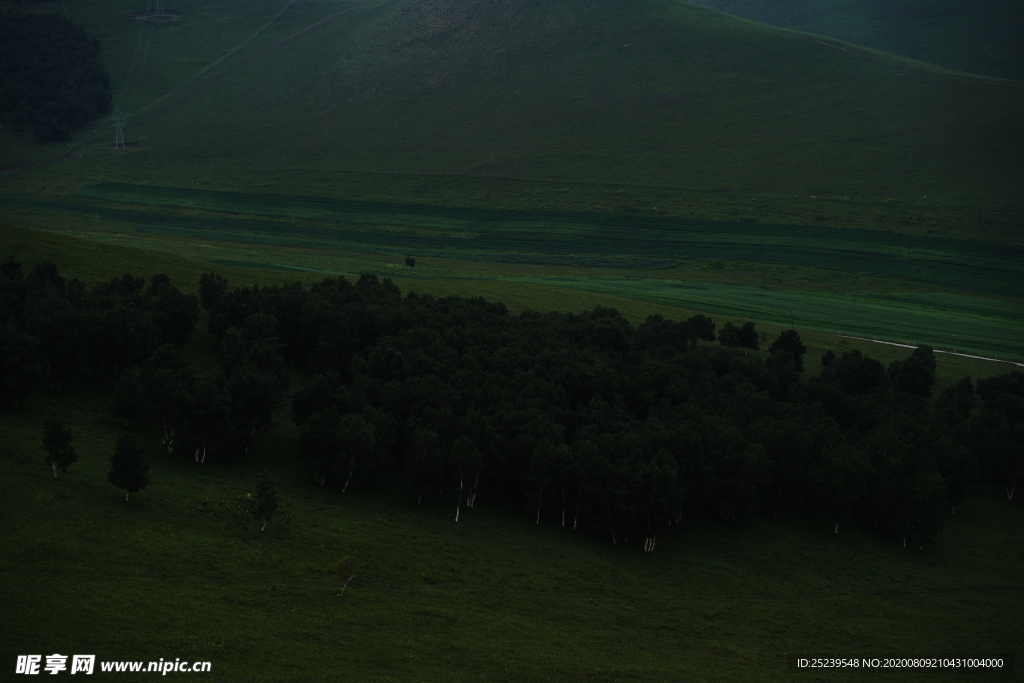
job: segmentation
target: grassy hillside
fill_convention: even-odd
[[[126,133],[133,146],[115,158],[189,167],[346,170],[431,174],[458,174],[802,194],[1016,198],[1024,90],[1020,84],[969,77],[848,45],[825,44],[811,36],[751,23],[674,0],[504,1],[329,3],[283,3],[258,0],[242,9],[220,11],[181,4],[182,22],[140,30],[138,21],[106,5],[81,5],[77,18],[98,30],[115,85],[127,78],[140,39],[147,59],[136,89],[128,85]],[[74,153],[104,156],[112,135],[98,129],[82,134]]]
[[[982,0],[966,3],[955,0],[789,0],[782,2],[767,0],[691,0],[696,4],[772,25],[834,37],[849,42],[973,73],[1023,80],[1024,72],[1024,9],[1020,3],[1004,0]]]

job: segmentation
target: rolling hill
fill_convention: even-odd
[[[675,0],[442,0],[435,2],[399,0],[365,3],[255,1],[239,29],[227,9],[223,18],[183,0],[181,23],[144,29],[144,75],[134,80],[123,73],[137,51],[137,22],[96,4],[86,23],[110,19],[99,35],[121,26],[109,55],[113,80],[126,76],[129,150],[122,161],[238,169],[306,169],[499,177],[809,195],[1014,199],[1018,195],[1024,84],[966,75],[839,42],[753,23]],[[105,155],[113,135],[100,127],[77,142],[80,156]]]
[[[956,75],[865,50],[737,20],[671,0],[442,1],[438,2],[388,2],[333,15],[287,42],[276,44],[138,118],[132,134],[154,158],[240,166],[260,165],[429,174],[459,174],[808,194],[1014,196],[1022,141],[1018,124],[1024,108],[1024,85]]]
[[[982,0],[966,3],[955,0],[789,0],[782,2],[767,0],[692,0],[695,4],[772,25],[829,36],[872,48],[974,73],[1024,80],[1024,5],[1010,0]]]

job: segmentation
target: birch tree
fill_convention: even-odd
[[[441,495],[443,486],[444,458],[439,437],[435,432],[425,429],[420,419],[414,418],[410,421],[409,433],[409,443],[405,465],[405,476],[417,497],[417,504],[421,503],[424,495]]]
[[[246,499],[249,505],[250,514],[258,521],[262,522],[261,532],[265,531],[268,522],[278,507],[278,501],[276,489],[266,472],[260,472],[255,495],[247,494]]]
[[[479,467],[480,454],[475,443],[470,437],[460,436],[453,442],[449,452],[448,460],[453,479],[458,482],[458,499],[455,517],[455,523],[459,521],[460,513],[465,494],[467,477],[477,471]]]
[[[136,412],[148,417],[157,426],[163,446],[168,454],[173,452],[176,441],[182,433],[184,424],[197,394],[195,377],[188,367],[180,350],[170,345],[164,345],[157,348],[153,355],[143,363],[138,372],[138,381],[135,397],[137,403]]]
[[[869,485],[874,475],[871,465],[864,453],[843,444],[833,448],[825,449],[816,456],[811,457],[808,464],[808,483],[815,503],[823,510],[831,514],[835,521],[834,534],[839,533],[841,523],[848,519],[867,494]]]
[[[339,444],[342,464],[347,471],[347,475],[341,492],[346,493],[354,474],[371,468],[375,459],[376,435],[373,425],[361,415],[349,413],[341,417],[338,428],[340,440]]]
[[[116,487],[125,491],[125,503],[129,503],[129,495],[145,489],[149,482],[149,464],[144,461],[141,448],[134,440],[127,436],[120,436],[117,441],[114,454],[111,459],[107,477],[109,482]]]
[[[58,470],[66,474],[68,466],[78,460],[79,456],[71,443],[73,439],[71,432],[62,422],[56,419],[47,419],[44,424],[44,432],[42,442],[43,446],[47,453],[46,458],[46,463],[52,470],[54,480],[58,480]]]
[[[330,409],[314,413],[300,438],[299,451],[311,468],[314,480],[322,485],[329,479],[336,477],[343,478],[342,494],[346,492],[356,474],[370,468],[374,459],[375,436],[373,426],[361,415],[350,413],[339,415],[337,409]]]

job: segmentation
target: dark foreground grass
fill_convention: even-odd
[[[64,394],[36,393],[20,412],[0,414],[2,512],[3,666],[13,667],[16,654],[94,654],[104,660],[210,660],[213,680],[476,681],[482,680],[651,681],[680,680],[817,680],[786,663],[792,655],[1011,655],[1021,660],[1018,615],[1024,599],[1019,572],[1024,514],[984,489],[961,505],[938,544],[919,552],[851,528],[833,536],[829,520],[754,518],[731,526],[693,519],[663,535],[650,556],[583,531],[573,533],[546,519],[539,527],[488,492],[454,524],[454,501],[437,501],[418,507],[403,493],[379,487],[344,495],[310,486],[288,461],[296,435],[280,421],[246,463],[197,465],[159,452],[153,433],[137,431],[152,459],[151,485],[127,505],[104,477],[118,428],[108,417],[106,391],[71,386]],[[60,482],[51,481],[38,443],[43,417],[56,413],[68,420],[82,458]],[[271,464],[286,512],[261,534],[256,523],[234,513],[232,505],[254,486],[257,467]],[[902,671],[888,680],[1011,680],[1011,676]],[[336,565],[344,556],[353,559],[356,576],[343,595]],[[869,679],[863,672],[844,672],[826,679]]]

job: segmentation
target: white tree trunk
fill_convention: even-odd
[[[839,521],[837,521],[835,525],[834,534],[838,534],[839,528]]]
[[[644,552],[647,553],[652,552],[655,546],[656,540],[656,532],[651,535],[645,536],[644,543]]]
[[[1008,486],[1004,486],[1005,491],[1008,499],[1012,501],[1015,489],[1015,480]]]
[[[733,513],[734,505],[732,505],[726,510],[720,507],[720,518],[724,521],[728,521],[732,517]]]
[[[268,521],[267,519],[264,519],[263,524],[260,531],[263,532],[264,532],[267,525]]]
[[[352,477],[354,471],[354,467],[351,467],[349,473],[345,483],[343,487],[342,494],[346,493]]]
[[[126,493],[124,502],[127,503],[129,502],[129,493],[126,489]]]
[[[59,477],[57,473],[58,471],[58,465],[56,462],[52,462],[54,463],[51,463],[53,472],[53,479],[55,480],[59,480]]]
[[[458,500],[456,513],[455,518],[455,523],[458,523],[461,508],[463,489],[463,480],[464,479],[460,478],[460,483]]]
[[[162,441],[168,454],[173,453],[173,446],[174,432],[173,427],[164,422],[162,424],[163,430]]]
[[[574,520],[572,528],[574,532],[577,527],[579,510],[581,497],[581,493],[579,493],[577,499],[575,510]]]
[[[563,485],[561,492],[561,508],[562,506],[561,525],[563,529],[566,524],[565,498],[565,490]]]

